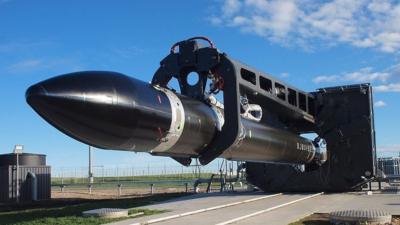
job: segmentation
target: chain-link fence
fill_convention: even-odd
[[[161,192],[170,192],[193,191],[193,184],[199,179],[205,179],[210,178],[212,174],[218,174],[218,177],[222,175],[232,177],[236,176],[237,162],[225,161],[222,160],[212,165],[206,166],[193,165],[188,167],[182,166],[174,166],[149,164],[146,166],[114,167],[98,165],[92,166],[93,182],[89,182],[89,167],[58,167],[52,168],[52,181],[53,197],[66,197],[66,195],[71,195],[75,197],[83,197],[76,194],[90,194],[91,198],[95,194],[103,196],[117,196]]]
[[[212,173],[220,173],[217,168],[194,166],[187,167],[181,166],[149,166],[145,167],[117,167],[95,166],[92,167],[94,183],[121,182],[126,182],[130,181],[133,182],[143,180],[156,180],[154,181],[172,179],[183,180],[199,178]],[[52,185],[63,184],[88,184],[88,179],[89,173],[88,167],[77,167],[73,168],[69,167],[65,167],[61,168],[52,168]]]

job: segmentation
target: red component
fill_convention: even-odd
[[[219,77],[218,88],[221,90],[225,89],[224,88],[224,81],[222,77]]]
[[[160,95],[157,95],[158,100],[161,105],[162,101]]]

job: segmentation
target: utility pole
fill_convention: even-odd
[[[19,155],[22,154],[23,150],[23,145],[15,145],[14,152],[15,155],[16,153],[16,202],[19,203],[20,194],[19,185]]]
[[[16,202],[19,203],[19,197],[20,193],[19,188],[19,154],[20,153],[16,152]]]
[[[88,148],[89,146],[89,161],[88,176],[89,184],[93,184],[94,178],[93,179],[92,163],[92,148],[89,144]]]

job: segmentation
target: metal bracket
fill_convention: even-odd
[[[202,165],[207,164],[222,154],[225,150],[234,145],[237,140],[239,135],[241,119],[240,104],[240,99],[241,95],[248,97],[250,103],[255,103],[264,110],[266,115],[275,115],[272,117],[260,118],[258,122],[267,124],[278,127],[286,127],[291,124],[292,131],[298,133],[310,131],[314,129],[314,113],[315,111],[314,96],[283,83],[267,74],[261,72],[230,58],[225,54],[219,52],[207,38],[200,37],[196,37],[174,44],[169,55],[162,60],[158,69],[154,75],[151,84],[163,87],[167,87],[169,81],[173,78],[177,78],[181,90],[181,94],[208,104],[206,100],[206,88],[207,80],[215,81],[213,87],[217,87],[217,92],[222,89],[224,104],[224,124],[221,129],[212,140],[199,155],[199,160]],[[197,73],[199,77],[198,82],[194,84],[189,84],[187,77],[192,72]],[[210,44],[210,47],[203,47],[198,43],[197,39],[207,40]],[[175,51],[178,47],[180,51]],[[278,94],[277,90],[281,90]]]
[[[217,49],[212,47],[207,47],[201,48],[201,45],[196,40],[191,39],[179,42],[173,46],[179,47],[179,51],[175,52],[172,48],[170,54],[160,62],[160,66],[154,75],[151,83],[154,85],[159,85],[162,87],[167,87],[168,82],[174,77],[178,80],[182,94],[202,101],[204,99],[207,77],[211,72],[219,63],[220,59],[220,55]],[[189,84],[187,79],[190,72],[196,72],[199,76],[198,82],[193,85]]]
[[[236,76],[235,68],[231,61],[223,54],[219,53],[217,49],[212,46],[201,48],[199,43],[194,38],[176,43],[173,47],[169,55],[161,61],[160,66],[154,75],[152,81],[152,85],[158,85],[166,88],[169,81],[174,77],[178,80],[182,94],[204,102],[205,98],[205,92],[207,80],[210,73],[216,73],[224,80],[223,97],[225,105],[225,111],[230,113],[224,113],[225,124],[213,140],[200,154],[199,159],[200,163],[204,165],[210,162],[220,155],[236,141],[238,134],[240,117],[239,88]],[[195,72],[199,74],[199,79],[196,84],[190,85],[187,81],[187,77],[190,72]],[[175,47],[179,47],[179,52],[174,51]]]

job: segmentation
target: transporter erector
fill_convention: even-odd
[[[100,71],[84,71],[57,76],[31,86],[26,93],[27,103],[45,120],[62,132],[75,139],[98,148],[139,152],[147,152],[153,155],[170,157],[187,167],[195,157],[204,165],[219,157],[233,160],[244,161],[247,175],[247,181],[265,191],[346,191],[358,189],[365,181],[374,177],[376,173],[376,161],[375,138],[372,96],[372,87],[368,84],[362,84],[318,89],[313,92],[305,92],[229,57],[226,53],[220,52],[207,37],[196,37],[175,43],[169,53],[161,62],[150,83],[144,82],[116,72]],[[178,82],[180,91],[176,91],[168,85],[174,78]],[[318,137],[312,139],[307,139],[301,135],[314,132]],[[202,42],[206,42],[209,46],[202,46]],[[303,169],[299,169],[299,165],[303,165]]]

